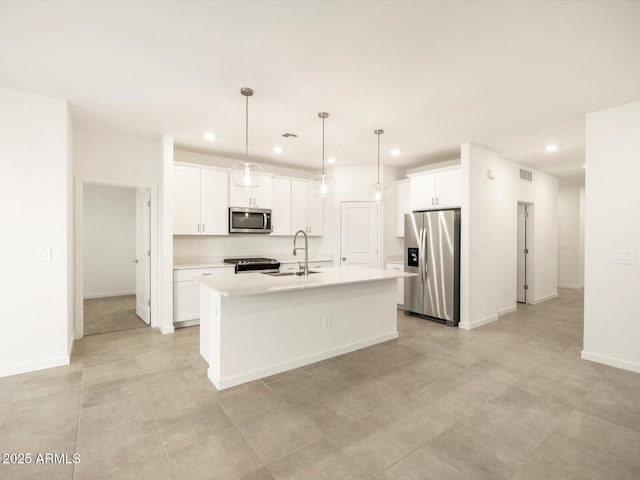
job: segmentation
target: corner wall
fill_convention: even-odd
[[[555,177],[524,167],[533,172],[533,182],[522,181],[519,177],[520,165],[500,157],[495,153],[472,144],[463,144],[461,150],[462,186],[461,277],[461,317],[460,328],[471,329],[497,320],[499,315],[516,310],[517,240],[517,203],[523,202],[535,205],[532,222],[533,242],[530,260],[533,264],[533,274],[529,277],[531,304],[557,297],[557,197],[558,183]],[[495,178],[489,178],[489,169]]]
[[[558,275],[558,287],[573,288],[579,289],[584,287],[584,186],[559,188],[558,206],[559,212],[559,236]]]
[[[69,360],[70,340],[69,333],[71,293],[69,287],[70,264],[68,258],[73,222],[69,215],[71,194],[70,175],[69,169],[71,165],[70,124],[66,101],[0,88],[0,156],[3,168],[0,177],[0,214],[4,234],[0,236],[3,287],[0,304],[3,320],[0,324],[0,377],[67,364]]]
[[[638,254],[640,250],[640,223],[635,209],[640,199],[638,180],[640,173],[640,101],[620,106],[586,114],[586,159],[587,169],[585,192],[585,305],[583,358],[589,360],[633,371],[640,372],[640,304],[637,300],[640,283],[640,270]],[[621,250],[631,258],[632,264],[614,263],[616,251]]]

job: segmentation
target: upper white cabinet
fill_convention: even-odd
[[[307,222],[308,226],[307,234],[310,236],[323,236],[324,218],[324,198],[313,193],[312,188],[309,188],[310,192],[308,196],[308,218]]]
[[[229,176],[229,206],[236,207],[244,207],[271,208],[272,184],[273,176],[269,174],[263,174],[261,179],[260,186],[253,188],[238,187],[233,183],[233,179]]]
[[[396,235],[399,237],[404,237],[404,218],[406,214],[411,212],[411,200],[410,196],[411,188],[410,179],[402,180],[396,182]]]
[[[461,202],[461,173],[459,168],[451,168],[449,169],[417,174],[412,175],[410,179],[410,210],[425,210],[438,208],[455,207],[459,207]]]
[[[287,178],[279,177],[274,177],[272,181],[272,235],[290,235],[292,228],[292,180]]]
[[[226,235],[228,231],[227,223],[228,213],[228,175],[227,171],[213,168],[176,165],[174,169],[174,186],[173,229],[175,235]]]
[[[301,230],[308,232],[308,220],[309,198],[310,185],[308,181],[299,179],[291,179],[291,195],[292,199],[291,204],[291,234]]]

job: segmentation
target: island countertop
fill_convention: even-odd
[[[195,278],[199,283],[216,291],[226,297],[234,297],[266,294],[287,291],[319,288],[347,284],[370,282],[416,276],[418,275],[394,270],[388,270],[369,268],[348,268],[323,268],[316,271],[321,273],[312,273],[307,277],[294,275],[290,276],[275,276],[259,273],[252,273],[218,276],[200,276]]]

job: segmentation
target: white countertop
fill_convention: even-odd
[[[230,254],[225,257],[196,256],[192,257],[178,257],[174,258],[173,270],[201,268],[232,267],[232,265],[223,263],[224,258],[241,258],[262,257],[273,258],[282,263],[296,263],[301,260],[304,261],[304,252],[299,255],[300,256],[272,254],[245,255],[239,254]],[[333,256],[325,254],[310,254],[309,262],[328,261],[333,261]]]
[[[230,276],[199,276],[194,279],[200,283],[218,292],[225,297],[247,296],[313,288],[318,288],[338,285],[370,282],[414,276],[418,275],[394,270],[388,270],[364,268],[322,268],[321,273],[311,274],[306,278],[302,276],[272,276],[259,273],[249,273]]]

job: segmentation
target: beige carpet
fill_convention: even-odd
[[[136,315],[136,295],[126,295],[128,296],[108,297],[84,300],[84,335],[91,335],[139,328],[149,326]]]

